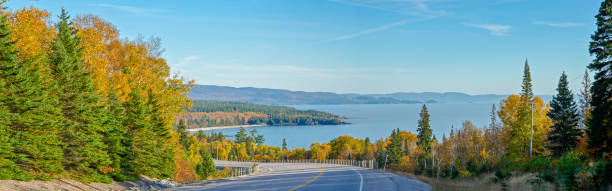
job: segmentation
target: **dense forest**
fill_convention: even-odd
[[[248,103],[240,102],[206,101],[193,101],[193,106],[175,122],[175,126],[180,120],[184,120],[189,128],[211,127],[220,126],[248,125],[263,124],[273,126],[277,126],[284,125],[288,126],[301,125],[336,125],[345,123],[340,116],[329,113],[311,110],[299,110],[291,107],[279,106],[271,106]]]
[[[157,178],[170,178],[182,182],[198,180],[213,174],[207,170],[212,164],[209,155],[199,150],[183,147],[180,134],[173,130],[172,124],[178,114],[182,113],[192,104],[187,95],[194,84],[177,75],[171,75],[168,63],[161,57],[162,51],[160,38],[120,39],[118,30],[110,23],[94,15],[83,15],[71,19],[64,9],[57,17],[57,23],[50,23],[51,17],[48,11],[31,7],[14,10],[3,9],[0,18],[0,179],[33,180],[44,180],[65,178],[86,182],[107,182],[137,179],[141,175]]]

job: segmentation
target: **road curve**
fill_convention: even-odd
[[[429,185],[415,179],[405,176],[387,172],[350,166],[326,164],[298,163],[259,163],[260,171],[252,175],[241,177],[236,177],[215,181],[191,183],[169,190],[194,191],[207,190],[218,191],[233,190],[231,191],[246,190],[255,190],[268,191],[277,190],[290,191],[294,190],[299,191],[341,191],[345,190],[354,191],[371,191],[400,190],[432,190]],[[216,161],[218,166],[228,165],[228,162],[220,161]]]

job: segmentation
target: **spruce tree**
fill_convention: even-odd
[[[48,91],[56,86],[49,84],[45,87],[36,67],[30,67],[35,62],[40,62],[40,60],[29,60],[24,63],[18,63],[15,42],[11,41],[11,33],[8,26],[6,14],[1,14],[0,19],[0,81],[0,103],[8,113],[0,114],[5,121],[10,120],[1,133],[9,138],[6,142],[2,141],[4,149],[13,148],[9,158],[12,162],[5,161],[1,163],[7,171],[13,172],[12,177],[18,179],[27,179],[31,178],[44,179],[56,174],[63,172],[62,159],[63,155],[58,133],[61,123],[61,114],[59,109],[55,107],[58,99]],[[16,174],[18,170],[14,170],[11,163],[15,163],[21,170],[27,172],[26,177]]]
[[[522,86],[521,97],[529,102],[530,102],[533,100],[534,94],[533,96],[531,77],[530,72],[530,68],[528,64],[528,60],[526,58],[525,62],[523,74],[523,79]]]
[[[604,0],[601,4],[598,15],[595,15],[597,28],[595,32],[591,37],[590,47],[589,50],[590,54],[596,56],[588,68],[595,72],[594,79],[591,90],[592,99],[591,102],[591,118],[587,129],[588,141],[588,147],[593,150],[594,156],[603,156],[612,152],[612,119],[612,91],[612,57],[612,39],[609,37],[612,36],[612,0]]]
[[[185,150],[187,150],[189,145],[188,140],[187,138],[188,134],[186,131],[186,127],[185,123],[183,119],[180,119],[177,127],[177,131],[179,134],[179,141]]]
[[[152,167],[157,169],[160,178],[169,178],[173,176],[175,171],[174,148],[171,141],[172,135],[171,133],[172,127],[171,125],[167,124],[162,116],[161,106],[155,97],[153,91],[149,88],[149,95],[148,104],[150,108],[149,114],[152,130],[155,136],[153,139],[155,146],[158,149],[153,150],[153,154],[157,157]]]
[[[590,105],[592,98],[590,91],[590,90],[592,86],[591,80],[589,74],[587,70],[585,70],[585,74],[584,74],[582,83],[582,87],[580,90],[580,111],[582,119],[582,121],[579,125],[584,129],[588,124],[588,119],[590,115],[590,109],[591,105]]]
[[[430,123],[428,111],[426,105],[424,104],[421,111],[420,116],[420,118],[418,122],[418,126],[417,133],[418,131],[417,139],[418,137],[417,146],[420,148],[425,152],[426,156],[428,156],[431,154],[432,138],[432,130],[430,126]]]
[[[202,156],[201,162],[200,163],[196,165],[196,173],[202,178],[200,179],[205,179],[210,176],[214,175],[216,171],[216,167],[210,154],[210,153],[203,150],[201,150],[200,153]]]
[[[7,109],[1,100],[6,100],[1,93],[0,96],[0,180],[3,180],[17,178],[16,176],[22,172],[18,168],[13,161],[13,148],[12,144],[14,143],[13,137],[9,135],[8,127],[10,120],[10,116]],[[3,87],[4,82],[0,78],[0,87]]]
[[[11,115],[9,114],[8,110],[4,104],[4,100],[7,98],[2,94],[5,92],[0,92],[0,180],[11,179],[15,177],[16,171],[19,170],[13,161],[13,148],[12,144],[14,144],[13,136],[9,134],[8,126],[10,123],[10,119]],[[3,78],[0,78],[0,87],[5,87],[5,83]],[[5,52],[6,51],[12,52],[12,50],[8,50],[0,49],[1,52],[0,55],[6,55]],[[6,16],[3,14],[0,22],[6,23]],[[6,46],[0,46],[2,48],[6,48]],[[1,35],[5,33],[0,33]]]
[[[532,83],[529,64],[526,59],[523,72],[523,79],[521,87],[522,89],[520,95],[520,101],[517,113],[517,119],[515,123],[511,124],[510,135],[510,144],[508,149],[511,153],[519,155],[525,154],[526,151],[528,151],[529,147],[531,112],[531,105],[533,101],[533,96]],[[536,128],[534,125],[534,129]]]
[[[287,150],[287,143],[285,138],[283,138],[282,147],[282,151],[283,151]]]
[[[578,138],[581,134],[579,127],[580,118],[574,98],[572,93],[568,86],[567,76],[564,71],[560,78],[557,89],[557,95],[553,96],[553,99],[550,104],[551,110],[546,114],[553,120],[554,124],[548,138],[549,144],[548,148],[552,151],[554,155],[560,157],[563,153],[572,149],[577,145]]]
[[[391,143],[387,145],[386,150],[387,150],[388,164],[391,167],[397,167],[399,164],[401,157],[401,139],[399,129],[395,130],[393,130],[391,135],[390,138]]]
[[[100,181],[109,182],[110,180],[107,176],[103,176],[101,171],[110,165],[110,161],[105,149],[105,145],[102,140],[105,133],[102,127],[103,118],[98,116],[104,112],[92,81],[91,73],[85,72],[81,58],[80,38],[76,35],[77,31],[69,21],[69,17],[63,8],[57,26],[58,33],[51,47],[52,51],[49,55],[50,63],[52,74],[58,87],[56,93],[59,97],[59,107],[61,107],[64,118],[61,136],[64,144],[64,166],[75,179],[85,181]]]
[[[131,93],[129,95],[129,101],[125,103],[126,113],[126,120],[125,127],[127,128],[126,143],[127,154],[125,158],[126,162],[122,163],[126,165],[126,170],[129,175],[135,176],[143,174],[152,177],[156,177],[160,176],[156,169],[151,168],[153,158],[154,158],[153,151],[156,145],[152,139],[154,136],[150,122],[147,105],[142,99],[138,88],[133,88]]]
[[[121,102],[113,89],[112,88],[109,92],[108,98],[106,102],[106,110],[105,120],[103,126],[106,130],[103,140],[106,146],[106,151],[110,159],[111,163],[112,170],[111,175],[117,180],[121,181],[125,179],[122,172],[122,157],[125,156],[126,149],[123,144],[126,134],[126,130],[124,126],[126,119],[126,112]]]

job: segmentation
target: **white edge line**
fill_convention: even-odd
[[[356,172],[357,172],[357,173],[360,177],[360,182],[359,191],[362,191],[363,181],[363,177],[359,171],[355,169],[351,169]]]

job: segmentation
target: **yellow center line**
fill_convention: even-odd
[[[320,170],[320,173],[316,176],[308,181],[302,184],[288,190],[289,191],[295,191],[295,190],[300,188],[314,181],[320,177],[323,173],[323,170],[322,169],[318,169]]]

